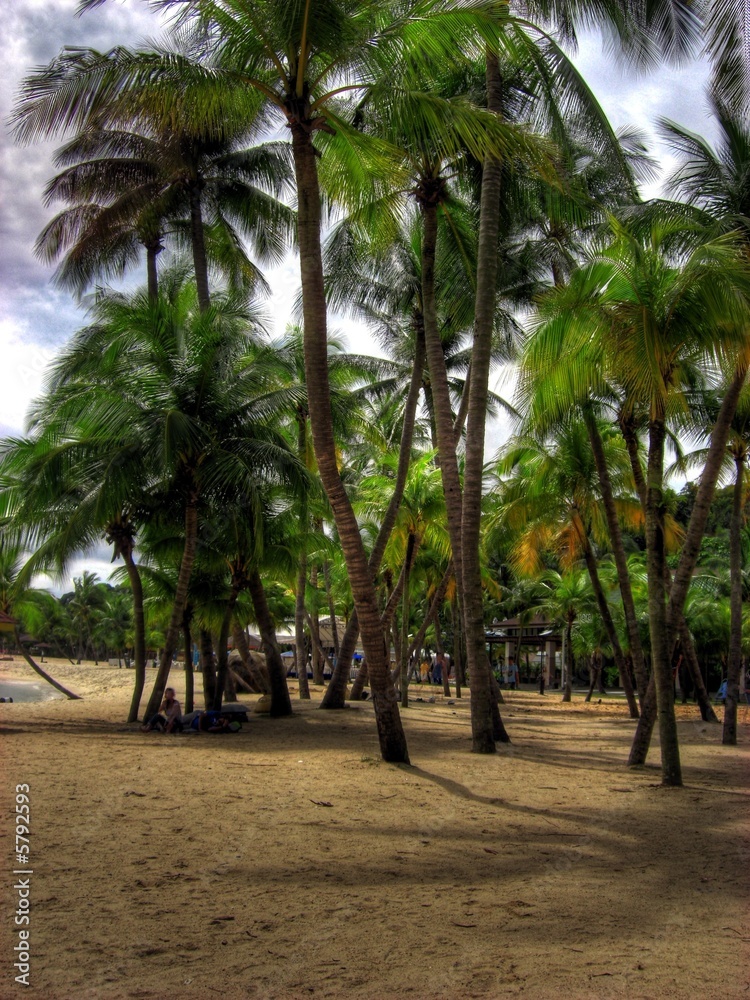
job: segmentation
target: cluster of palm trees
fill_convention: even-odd
[[[33,554],[25,572],[64,568],[71,557],[104,537],[123,560],[133,597],[136,686],[130,718],[137,718],[145,675],[144,571],[174,594],[147,714],[159,704],[176,648],[207,591],[224,606],[216,629],[201,627],[206,698],[218,702],[228,682],[226,640],[252,618],[265,642],[274,715],[291,711],[268,592],[273,579],[294,589],[298,651],[308,628],[315,656],[321,576],[329,612],[349,611],[323,707],[342,707],[357,637],[364,649],[383,758],[409,761],[389,656],[392,635],[407,704],[406,664],[417,615],[439,646],[449,607],[453,655],[470,680],[473,750],[486,753],[507,738],[484,645],[486,605],[493,595],[492,561],[518,574],[585,565],[611,652],[638,726],[631,762],[643,760],[658,715],[664,782],[681,784],[672,684],[673,647],[695,665],[694,643],[683,614],[715,487],[729,446],[738,472],[736,525],[742,525],[744,455],[741,422],[747,369],[750,134],[744,40],[719,1],[713,4],[707,45],[714,64],[712,100],[722,142],[716,150],[671,122],[661,126],[684,162],[672,182],[676,202],[640,203],[636,182],[653,167],[636,133],[616,134],[558,42],[594,19],[614,32],[627,56],[644,61],[690,53],[702,35],[699,15],[679,0],[650,4],[524,5],[522,13],[492,0],[361,3],[354,0],[163,0],[174,15],[173,45],[149,50],[68,50],[26,80],[14,119],[23,141],[68,133],[46,196],[66,204],[37,240],[40,255],[60,262],[55,278],[78,293],[146,258],[148,287],[134,296],[98,290],[89,326],[77,334],[53,367],[24,437],[4,444],[0,497],[6,526]],[[260,268],[290,250],[300,254],[302,324],[281,343],[268,343],[258,302],[266,286]],[[695,502],[673,567],[664,447],[690,436],[709,443]],[[389,357],[384,361],[347,356],[329,336],[328,307],[346,308],[376,326]],[[508,406],[519,428],[486,490],[485,431],[488,411]],[[644,532],[649,633],[640,626],[622,529]],[[514,408],[488,391],[492,363],[517,361],[521,378]],[[738,617],[729,664],[729,741],[742,655]],[[616,594],[602,582],[599,555],[612,551]],[[743,609],[733,581],[733,622]],[[264,140],[282,125],[285,138]]]

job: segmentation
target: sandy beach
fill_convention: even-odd
[[[335,714],[318,711],[322,688],[305,704],[294,699],[295,716],[277,721],[256,714],[237,736],[143,734],[125,723],[133,672],[52,660],[48,669],[85,699],[0,705],[3,767],[3,855],[11,866],[4,878],[1,998],[28,996],[56,1000],[223,996],[269,1000],[310,997],[436,1000],[455,998],[707,998],[738,1000],[750,992],[750,806],[748,709],[740,708],[740,747],[720,747],[718,727],[701,723],[693,705],[678,710],[686,788],[660,789],[657,751],[644,769],[632,773],[623,766],[633,727],[620,701],[562,706],[558,694],[508,693],[503,713],[514,744],[490,758],[470,754],[469,702],[416,701],[404,714],[412,767],[380,762],[371,705],[365,703]],[[13,801],[17,783],[30,787],[30,987],[14,983]],[[2,664],[2,676],[32,680],[32,672],[20,661]],[[171,677],[180,699],[185,686],[179,671]]]

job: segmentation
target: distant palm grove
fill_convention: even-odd
[[[299,698],[309,698],[307,652],[327,710],[345,707],[355,648],[364,652],[353,696],[369,686],[383,759],[409,762],[400,709],[408,705],[409,659],[425,650],[449,651],[456,688],[470,687],[473,751],[487,754],[509,739],[485,631],[493,620],[540,617],[565,636],[562,697],[570,701],[573,680],[598,669],[625,694],[635,729],[629,764],[644,763],[657,722],[664,784],[681,785],[674,674],[688,677],[706,721],[716,721],[708,690],[727,682],[721,741],[733,744],[748,631],[750,536],[746,527],[746,461],[750,430],[750,66],[737,8],[726,0],[510,4],[489,0],[161,0],[171,17],[164,45],[147,50],[69,48],[25,79],[13,113],[17,141],[60,140],[45,197],[57,212],[35,242],[39,258],[57,264],[53,280],[78,295],[91,291],[89,322],[60,351],[27,418],[27,434],[0,444],[0,606],[27,655],[125,658],[135,669],[130,722],[157,711],[177,652],[184,655],[189,708],[193,697],[192,649],[199,649],[204,702],[216,708],[235,687],[226,652],[231,643],[248,662],[247,627],[262,639],[272,716],[293,711],[277,631],[295,632]],[[659,173],[642,136],[631,128],[616,133],[568,56],[577,28],[594,24],[610,35],[618,59],[648,67],[705,53],[711,61],[710,103],[714,143],[664,119],[656,125],[680,162],[659,200],[643,201],[638,185]],[[299,323],[278,340],[268,335],[264,270],[292,252],[300,259]],[[66,578],[70,564],[106,541],[119,568],[110,585],[86,572],[60,600],[34,585],[41,573]],[[382,357],[351,354],[330,326],[331,313],[353,315],[380,339]],[[485,454],[486,420],[501,414],[513,431],[497,455]],[[491,373],[501,365],[512,374],[506,399],[491,390]],[[138,268],[145,287],[125,293],[109,284]],[[334,656],[319,642],[322,618],[331,620]]]

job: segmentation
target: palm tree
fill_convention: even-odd
[[[86,651],[95,654],[92,639],[97,621],[98,613],[104,606],[104,596],[98,576],[85,569],[82,576],[74,579],[74,589],[72,593],[63,596],[62,600],[67,604],[77,634],[78,644],[78,657],[77,661],[80,665]]]
[[[554,550],[566,570],[574,567],[579,560],[584,559],[599,612],[609,640],[632,717],[637,719],[638,713],[628,668],[612,614],[599,573],[594,547],[606,543],[607,535],[602,507],[593,487],[596,468],[589,444],[589,435],[583,422],[570,419],[547,438],[527,436],[511,441],[499,466],[500,475],[510,475],[498,486],[499,504],[487,520],[486,530],[491,536],[501,527],[515,529],[517,540],[510,556],[517,571],[537,573],[542,569],[541,553],[546,548]],[[606,463],[615,484],[619,516],[637,528],[642,520],[639,503],[630,490],[629,461],[624,448],[610,431],[606,440]],[[570,700],[567,690],[563,698]]]
[[[694,507],[671,592],[667,595],[664,538],[664,449],[669,409],[680,404],[694,362],[735,358],[742,348],[744,267],[733,237],[708,239],[699,219],[678,207],[655,205],[633,213],[628,223],[611,222],[614,242],[572,278],[569,288],[556,293],[558,321],[547,326],[538,345],[540,357],[559,357],[556,350],[547,351],[562,333],[569,337],[566,348],[571,380],[580,379],[581,394],[596,393],[589,380],[592,342],[603,374],[598,383],[611,371],[630,399],[639,401],[648,410],[649,448],[646,481],[646,527],[649,585],[649,615],[653,670],[661,739],[664,784],[681,784],[668,638],[675,631],[695,561],[731,420],[747,367],[742,359],[724,396],[700,486],[701,504]],[[646,726],[650,713],[644,707],[641,720]]]
[[[439,486],[440,472],[434,465],[432,452],[427,452],[415,459],[411,465],[395,525],[385,555],[385,564],[390,564],[399,580],[389,600],[395,604],[394,596],[400,593],[402,602],[401,670],[400,675],[401,705],[408,708],[408,658],[409,648],[408,635],[410,620],[410,581],[421,546],[427,544],[433,547],[437,544],[445,549],[444,500]],[[358,491],[359,499],[357,505],[358,512],[370,516],[385,505],[390,495],[394,461],[391,461],[391,475],[376,474],[363,480]]]
[[[147,714],[154,714],[160,703],[179,635],[198,538],[201,509],[210,501],[235,495],[253,498],[258,480],[286,477],[288,482],[301,481],[298,466],[278,431],[255,417],[251,401],[255,385],[251,372],[241,372],[243,356],[254,337],[253,318],[245,307],[229,299],[220,299],[207,311],[197,309],[196,290],[177,273],[166,276],[156,303],[143,292],[130,299],[111,295],[101,298],[95,309],[96,323],[79,333],[54,367],[45,405],[49,411],[78,417],[83,410],[105,440],[123,434],[123,420],[138,440],[142,461],[140,489],[161,497],[155,519],[172,523],[177,516],[183,521],[183,550],[171,617]]]
[[[253,107],[248,107],[245,91],[223,95],[221,116],[195,116],[196,93],[183,84],[166,89],[161,81],[125,95],[117,93],[90,109],[81,132],[57,152],[57,164],[67,167],[46,186],[47,201],[62,199],[73,205],[50,222],[37,241],[37,253],[51,261],[67,250],[57,280],[82,292],[97,275],[120,274],[137,260],[139,244],[147,249],[149,286],[152,297],[156,289],[156,259],[166,237],[190,245],[201,309],[210,305],[209,262],[219,266],[234,286],[249,288],[265,284],[256,266],[246,256],[240,237],[249,239],[262,262],[278,262],[292,240],[294,213],[277,199],[290,189],[291,169],[288,144],[274,142],[246,148],[255,130]],[[34,122],[39,106],[94,68],[135,57],[125,49],[105,56],[91,49],[68,50],[27,79],[15,112],[16,132],[22,139],[34,134]],[[60,129],[59,123],[48,123],[46,135]]]
[[[551,619],[564,627],[564,685],[563,702],[570,702],[572,697],[573,665],[573,629],[578,618],[587,606],[593,606],[591,585],[590,580],[582,570],[571,570],[562,574],[556,571],[548,571],[541,582],[541,597],[538,608]]]
[[[404,28],[429,48],[431,61],[449,63],[476,49],[478,29],[481,41],[497,42],[494,3],[487,12],[456,6],[446,0],[436,0],[428,6],[429,20],[422,8],[392,11],[388,5],[356,5],[352,0],[316,5],[268,0],[197,2],[182,6],[186,21],[196,18],[208,27],[226,77],[241,78],[245,86],[283,115],[292,132],[299,207],[299,229],[305,327],[307,381],[311,388],[311,417],[320,473],[330,499],[346,556],[369,662],[384,754],[389,759],[406,759],[405,743],[397,714],[389,704],[389,690],[371,574],[349,501],[337,472],[335,440],[331,427],[326,362],[326,315],[320,247],[320,195],[314,134],[336,132],[327,152],[342,149],[346,168],[326,172],[338,181],[337,195],[347,196],[359,185],[380,177],[388,156],[348,127],[334,106],[337,93],[360,90],[388,74],[388,88],[404,51]],[[217,73],[198,72],[180,59],[167,60],[164,72],[186,81],[188,76],[211,84],[211,93],[199,103],[216,114]],[[114,67],[114,77],[127,77],[134,87],[151,78],[156,64],[165,67],[164,60],[145,57],[129,63],[127,58]],[[84,106],[69,92],[42,110],[41,119],[80,114]],[[111,85],[113,76],[99,69],[79,82],[78,95],[95,81],[100,93]],[[83,0],[82,9],[97,6],[103,0]],[[678,17],[668,23],[684,26],[686,18]],[[407,63],[414,47],[407,49]]]
[[[96,421],[96,408],[79,413],[71,420],[63,409],[52,406],[45,414],[42,402],[33,415],[28,437],[6,441],[0,463],[3,479],[0,495],[0,510],[16,525],[35,552],[32,561],[38,571],[51,571],[63,577],[71,558],[93,548],[104,537],[113,547],[113,560],[123,557],[133,600],[135,678],[133,696],[128,721],[136,721],[145,679],[145,634],[142,581],[134,556],[138,526],[144,524],[152,507],[150,495],[141,491],[142,457],[135,432],[139,410],[134,406],[130,420],[122,420],[119,436],[103,435]]]

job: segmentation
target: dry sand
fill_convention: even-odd
[[[491,757],[471,755],[467,698],[456,704],[416,702],[404,715],[413,767],[380,762],[371,705],[365,703],[336,714],[317,711],[320,690],[288,720],[255,716],[238,736],[144,734],[124,723],[133,673],[106,667],[73,667],[51,661],[50,670],[86,697],[85,701],[0,705],[3,765],[2,854],[12,871],[11,799],[17,782],[31,788],[31,987],[13,982],[13,875],[4,875],[0,997],[81,998],[359,998],[598,998],[720,998],[734,1000],[750,996],[748,708],[740,708],[740,747],[729,750],[718,745],[718,728],[696,721],[696,708],[679,709],[685,789],[660,789],[657,749],[644,770],[629,772],[623,765],[633,727],[621,702],[562,705],[557,694],[510,693],[503,713],[514,744]],[[2,664],[6,673],[31,678],[23,664]],[[172,677],[180,698],[182,677]]]

